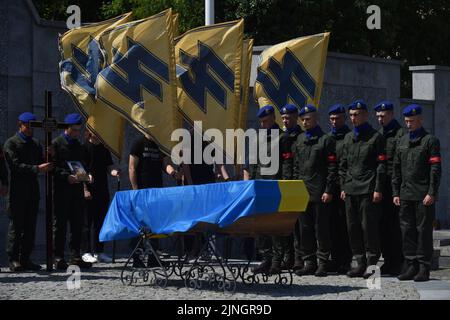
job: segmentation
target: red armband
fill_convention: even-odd
[[[293,158],[293,153],[289,152],[290,153],[283,153],[282,156],[283,159],[286,160]]]
[[[430,157],[429,162],[429,164],[432,164],[441,163],[441,157],[435,156],[437,157]]]
[[[384,154],[380,154],[378,157],[378,161],[383,162],[383,161],[387,161],[387,156]]]
[[[335,154],[329,154],[327,158],[327,160],[329,163],[333,163],[337,162],[337,158]]]

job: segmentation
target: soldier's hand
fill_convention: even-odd
[[[321,199],[323,203],[327,203],[331,202],[333,198],[332,194],[324,193],[321,198]]]
[[[374,192],[373,197],[373,201],[374,203],[378,203],[382,201],[382,193],[378,192]]]
[[[92,198],[92,196],[90,192],[88,191],[90,190],[84,190],[84,198],[87,200],[91,200]]]
[[[116,177],[120,176],[121,170],[119,169],[114,169],[112,170],[111,171],[111,176]]]
[[[69,184],[75,184],[79,183],[79,182],[76,176],[74,175],[69,175],[67,180]]]
[[[51,163],[43,163],[38,166],[38,169],[39,173],[45,173],[50,171],[53,170],[53,164]]]
[[[345,191],[342,191],[340,197],[344,202],[346,197]]]
[[[90,174],[88,175],[89,179],[88,184],[90,184],[94,183],[94,179],[92,175]]]
[[[397,206],[400,206],[400,197],[394,197],[393,199],[393,203]]]
[[[435,201],[435,197],[427,194],[424,199],[423,202],[423,203],[425,206],[429,206],[433,205]]]

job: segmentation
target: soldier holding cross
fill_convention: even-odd
[[[20,115],[18,119],[19,129],[17,133],[6,141],[4,148],[5,157],[11,173],[11,181],[9,187],[8,214],[10,221],[8,236],[7,252],[9,256],[10,269],[14,272],[27,270],[36,271],[42,268],[38,265],[33,263],[30,259],[34,244],[35,236],[37,214],[39,206],[39,185],[37,177],[39,173],[44,173],[53,169],[51,163],[43,163],[43,152],[42,147],[38,140],[33,137],[33,130],[30,125],[30,121],[35,121],[36,117],[31,113],[27,112]]]

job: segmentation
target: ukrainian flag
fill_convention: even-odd
[[[175,63],[173,40],[174,26],[172,10],[168,9],[158,14],[145,19],[124,24],[103,33],[100,37],[99,41],[105,58],[106,66],[99,74],[96,84],[97,99],[103,102],[130,122],[140,131],[150,135],[165,153],[169,154],[173,143],[170,138],[173,131],[180,126],[176,103],[176,86]]]
[[[267,105],[273,105],[277,111],[277,117],[280,117],[279,111],[285,104],[290,103],[296,105],[299,109],[308,104],[319,105],[323,82],[323,78],[330,33],[324,33],[303,37],[284,42],[273,46],[263,51],[259,58],[260,59],[254,93],[260,107]]]
[[[240,20],[196,28],[175,39],[175,53],[178,70],[178,93],[177,98],[179,110],[185,121],[191,124],[195,121],[202,121],[203,129],[217,128],[225,135],[225,129],[235,129],[240,127],[239,119],[240,109],[240,97],[243,39],[243,19]]]
[[[95,96],[96,92],[95,87],[95,83],[97,75],[104,66],[104,61],[99,49],[98,40],[102,33],[124,23],[132,20],[132,13],[126,14],[100,23],[92,24],[68,31],[60,37],[59,41],[62,60],[59,66],[62,89],[69,93],[80,113],[88,120],[87,125],[119,159],[122,152],[123,142],[123,136],[125,121],[116,113],[112,112],[103,102],[96,100]]]

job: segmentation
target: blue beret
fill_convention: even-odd
[[[281,108],[280,114],[282,115],[285,114],[290,114],[299,112],[296,106],[291,104],[288,104]]]
[[[72,113],[74,114],[70,114],[65,117],[64,122],[68,125],[80,125],[83,123],[83,119],[81,115],[76,113]]]
[[[364,102],[363,100],[357,100],[355,101],[348,106],[349,110],[367,110],[367,106]]]
[[[403,115],[407,117],[419,115],[422,113],[422,108],[420,105],[414,104],[413,104],[406,106],[403,110]]]
[[[299,112],[299,116],[302,116],[308,113],[316,112],[318,110],[312,105],[306,105],[306,106],[302,108]]]
[[[340,114],[345,113],[345,106],[341,104],[336,104],[332,106],[329,109],[328,113],[329,115],[334,114]]]
[[[36,121],[36,116],[33,114],[29,112],[24,112],[26,113],[22,113],[18,118],[19,121],[24,122]]]
[[[374,108],[374,110],[377,112],[389,110],[393,110],[394,108],[393,103],[389,101],[380,101]]]
[[[257,115],[258,118],[262,118],[269,115],[274,114],[274,108],[272,106],[268,105],[264,106],[265,107],[260,108],[257,114]]]

